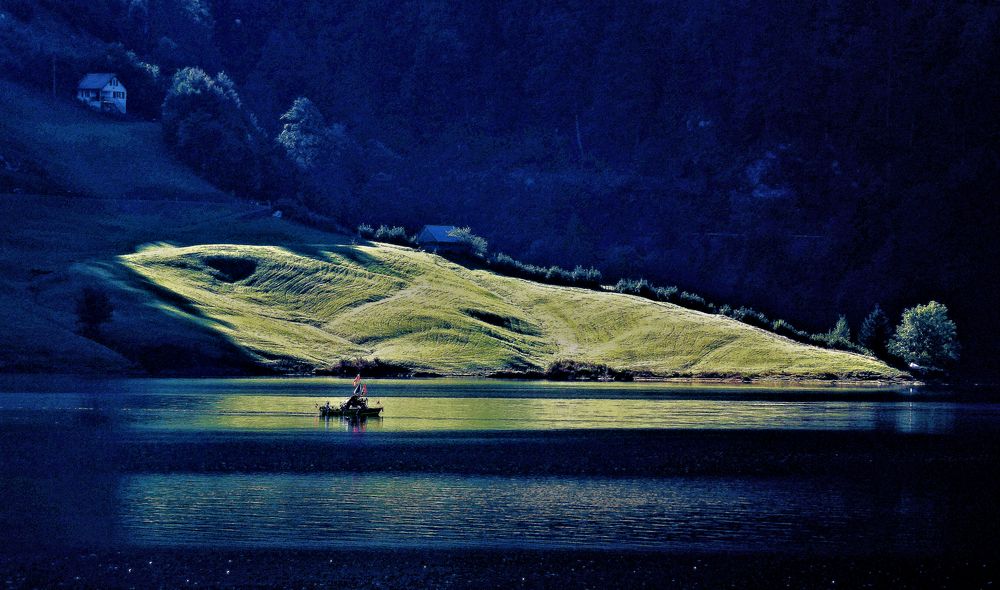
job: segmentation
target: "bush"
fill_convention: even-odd
[[[615,291],[621,293],[635,295],[657,301],[669,302],[684,307],[710,313],[716,313],[715,305],[707,301],[701,296],[687,292],[680,292],[676,286],[662,287],[655,287],[644,279],[621,279],[614,287]]]
[[[448,235],[467,245],[471,253],[476,256],[482,258],[486,256],[488,248],[488,242],[483,238],[472,233],[469,227],[454,228]]]
[[[413,246],[413,239],[407,235],[405,228],[397,226],[390,227],[381,224],[378,229],[373,232],[372,240],[406,246]]]
[[[677,297],[676,304],[693,309],[709,313],[715,313],[715,305],[707,301],[699,295],[691,293],[685,291],[680,293]]]
[[[591,267],[587,268],[577,265],[571,274],[573,285],[592,287],[591,288],[601,288],[602,273],[598,269]]]
[[[508,255],[501,253],[496,253],[489,261],[491,268],[500,273],[527,279],[542,281],[546,275],[547,271],[537,266],[521,262]]]
[[[945,370],[958,362],[960,350],[956,326],[949,316],[945,305],[932,301],[925,305],[918,305],[904,311],[901,322],[888,345],[888,351],[906,361],[927,369]]]
[[[549,366],[544,375],[546,379],[557,381],[595,381],[602,380],[625,381],[633,381],[635,376],[633,372],[625,370],[616,370],[605,365],[567,360],[559,360],[554,362]]]
[[[841,315],[832,329],[825,333],[815,334],[810,337],[810,341],[815,344],[830,348],[865,354],[870,352],[851,341],[851,337],[849,325],[845,316]]]
[[[654,293],[657,300],[668,302],[677,302],[678,288],[674,286],[670,286],[668,287],[654,287]]]
[[[360,237],[365,239],[370,240],[374,239],[375,231],[370,225],[362,223],[357,228],[357,232]]]
[[[810,342],[810,336],[807,332],[797,329],[790,323],[782,319],[778,319],[773,321],[770,328],[774,333],[802,342]]]
[[[99,335],[101,325],[110,321],[114,310],[109,296],[105,290],[94,287],[85,287],[78,298],[76,304],[76,312],[79,329],[81,334],[89,338]]]
[[[376,357],[370,360],[359,357],[355,359],[341,359],[334,365],[328,368],[317,369],[313,372],[318,375],[328,375],[340,377],[354,377],[359,374],[366,378],[396,378],[413,376],[413,371],[408,367],[383,361]]]
[[[601,272],[594,268],[585,268],[578,265],[571,271],[558,266],[542,267],[521,262],[503,253],[499,253],[492,256],[489,260],[490,267],[497,272],[511,276],[552,284],[600,289],[602,276]]]
[[[751,308],[745,307],[741,307],[735,310],[730,309],[728,313],[725,311],[719,311],[738,321],[764,329],[768,330],[772,330],[772,322],[762,313]]]
[[[546,270],[545,277],[545,282],[558,285],[570,285],[573,281],[572,273],[558,266],[553,265]]]
[[[638,296],[656,300],[657,298],[656,291],[652,285],[644,279],[620,279],[616,284],[614,288],[616,292]]]

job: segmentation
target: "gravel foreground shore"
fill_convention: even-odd
[[[101,553],[77,552],[60,555],[8,557],[0,558],[0,576],[5,588],[694,588],[995,588],[1000,579],[997,559],[970,557],[931,558],[867,557],[859,559],[760,555],[707,555],[561,551],[429,550],[276,551],[272,550],[222,551],[152,549]]]

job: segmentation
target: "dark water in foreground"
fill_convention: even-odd
[[[35,552],[61,548],[129,549],[134,548],[525,548],[629,551],[929,555],[975,552],[995,540],[998,444],[1000,405],[911,392],[689,387],[663,384],[567,385],[452,380],[372,382],[371,391],[385,406],[384,418],[360,423],[318,420],[313,407],[349,389],[337,380],[137,380],[98,382],[63,379],[6,380],[0,393],[1,529],[7,532],[3,552]]]

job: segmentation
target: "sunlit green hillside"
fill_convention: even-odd
[[[302,248],[282,246],[202,245],[186,247],[154,246],[121,258],[122,263],[147,280],[191,303],[223,335],[265,362],[272,358],[293,359],[311,366],[326,366],[342,358],[373,357],[423,370],[444,373],[475,373],[543,366],[554,360],[566,358],[667,375],[737,374],[758,376],[797,375],[896,374],[882,363],[866,357],[805,346],[726,318],[624,295],[545,285],[465,268],[434,255],[386,244],[354,245],[344,243]]]

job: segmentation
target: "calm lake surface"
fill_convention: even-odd
[[[791,553],[805,552],[931,554],[964,550],[994,539],[996,477],[987,473],[1000,431],[1000,404],[910,390],[683,386],[674,384],[564,384],[459,380],[371,381],[368,392],[385,406],[383,418],[359,422],[318,419],[315,406],[342,401],[350,390],[349,381],[332,379],[122,380],[20,377],[0,379],[0,450],[3,454],[0,528],[8,532],[4,551],[33,551],[53,547],[216,547],[261,548],[456,547]]]

